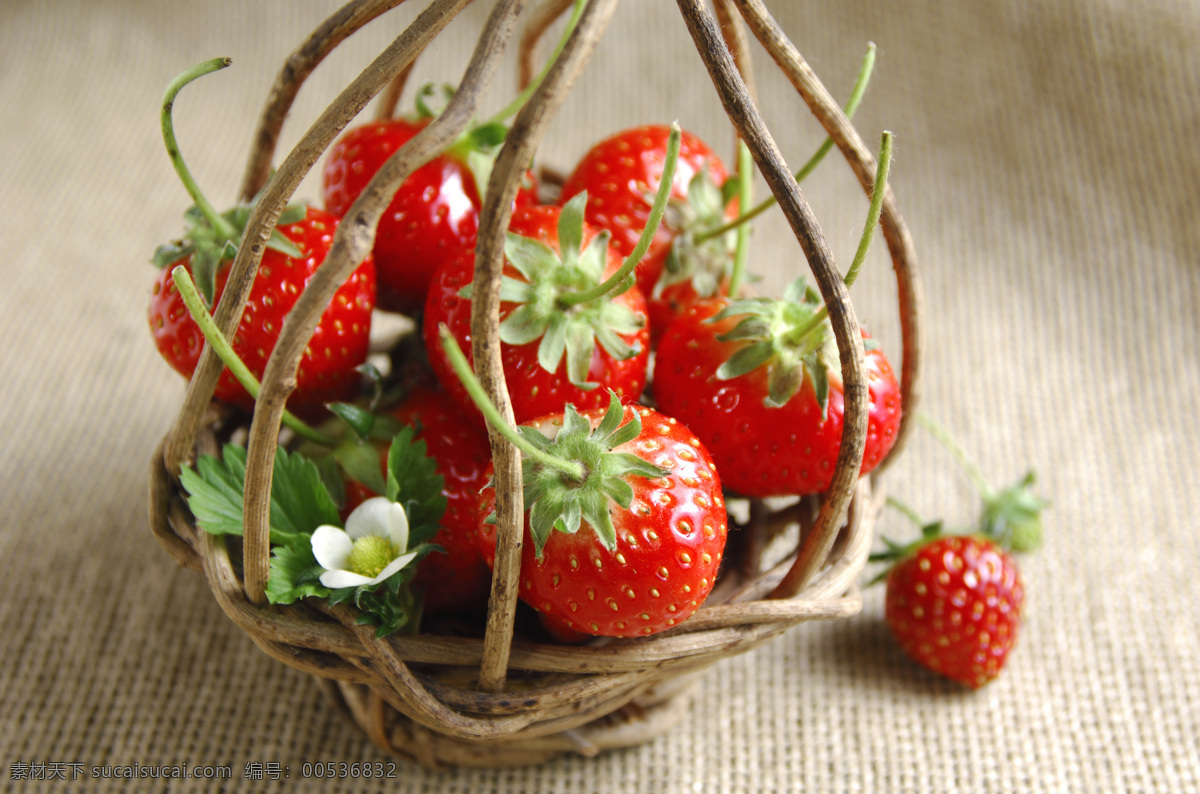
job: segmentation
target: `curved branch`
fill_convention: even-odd
[[[254,603],[263,604],[269,565],[268,525],[273,464],[284,404],[295,385],[297,367],[322,313],[341,284],[371,251],[379,218],[400,185],[414,170],[441,153],[459,136],[477,112],[480,98],[495,74],[503,50],[511,35],[524,0],[499,0],[479,40],[458,90],[443,112],[387,160],[356,199],[337,228],[326,260],[316,271],[285,322],[265,370],[248,441],[244,510],[244,555],[246,596]]]
[[[847,160],[865,192],[870,195],[875,179],[876,164],[872,152],[861,139],[843,111],[772,17],[761,0],[730,0],[736,4],[751,30],[787,77]],[[919,396],[919,383],[923,296],[913,239],[897,208],[890,185],[885,194],[881,218],[883,234],[891,256],[897,281],[903,346],[901,376],[902,418],[896,441],[885,460],[875,470],[879,473],[900,451],[910,432]]]
[[[266,245],[281,211],[312,167],[333,140],[388,82],[420,53],[428,44],[471,0],[435,0],[400,36],[353,81],[321,115],[285,159],[262,193],[249,218],[237,256],[231,266],[223,295],[214,313],[214,319],[223,334],[230,339],[235,333]],[[223,364],[207,344],[203,350],[186,392],[183,404],[170,433],[165,455],[166,465],[173,476],[177,476],[182,464],[189,456],[206,408],[212,398]]]
[[[576,28],[539,87],[517,115],[492,172],[480,218],[472,306],[472,343],[476,374],[509,424],[514,422],[500,355],[499,326],[500,283],[503,270],[503,245],[520,179],[532,160],[545,129],[589,59],[616,7],[617,0],[593,0],[585,10]],[[504,686],[516,606],[524,518],[519,451],[495,432],[491,431],[499,524],[484,656],[480,676],[480,689],[496,692]]]
[[[771,597],[784,598],[794,597],[823,565],[845,515],[857,481],[865,444],[869,395],[864,370],[864,352],[861,334],[846,288],[814,216],[748,93],[713,17],[702,0],[677,0],[697,49],[708,70],[724,108],[750,150],[757,165],[777,199],[804,252],[822,294],[837,341],[843,375],[845,411],[840,451],[829,490],[812,532],[804,540],[792,568]]]
[[[295,50],[289,55],[276,79],[261,115],[243,178],[240,194],[243,201],[249,201],[262,189],[269,177],[271,164],[283,124],[303,83],[325,57],[343,41],[371,21],[405,0],[352,0],[327,19]]]

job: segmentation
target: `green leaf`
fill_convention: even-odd
[[[338,511],[315,463],[298,454],[289,455],[284,449],[278,449],[275,460],[270,505],[270,538],[272,544],[288,544],[308,535],[321,524],[341,525]],[[203,455],[197,462],[196,470],[186,469],[181,473],[181,481],[188,493],[188,504],[202,529],[213,534],[243,535],[243,499],[246,453],[244,447],[225,445],[221,459]]]
[[[393,439],[388,456],[388,474],[386,484],[386,494],[389,500],[403,504],[409,521],[409,545],[411,549],[433,537],[437,532],[447,507],[447,500],[443,494],[444,479],[437,471],[437,462],[427,455],[427,446],[423,440],[414,440],[415,430],[411,427],[406,427]]]
[[[609,551],[615,550],[617,544],[616,533],[608,507],[608,496],[602,491],[597,490],[585,493],[580,501],[583,517],[591,526],[602,546]]]
[[[273,604],[290,604],[303,596],[327,597],[331,591],[320,583],[319,577],[325,571],[317,562],[311,548],[311,544],[302,541],[288,546],[277,546],[273,548],[266,590],[268,601]]]
[[[272,487],[271,510],[271,525],[273,534],[276,530],[287,533],[309,535],[318,527],[324,525],[341,526],[341,521],[337,508],[324,485],[318,468],[312,461],[298,454],[290,454],[280,447],[276,453]]]
[[[552,317],[539,312],[531,304],[523,304],[510,313],[499,325],[500,339],[507,344],[517,346],[531,343],[542,337],[546,332]]]
[[[604,459],[603,468],[606,476],[615,477],[623,477],[627,475],[633,475],[649,479],[667,476],[669,471],[631,453],[612,453]]]
[[[603,484],[603,491],[612,499],[623,508],[627,510],[630,508],[634,495],[632,487],[626,480],[618,478],[611,478],[605,480]]]
[[[548,450],[553,442],[541,432],[535,428],[520,425],[517,429],[522,437],[535,446],[542,450]]]
[[[582,245],[584,220],[587,197],[587,192],[583,191],[573,197],[561,207],[558,223],[558,238],[561,260],[565,264],[578,260]]]
[[[741,181],[739,176],[735,175],[728,178],[721,187],[721,198],[723,206],[728,204],[739,195]]]
[[[466,154],[466,163],[475,183],[476,190],[480,197],[485,197],[495,163],[496,157],[496,151],[482,151],[472,147]]]
[[[589,421],[581,416],[573,404],[567,404],[564,409],[563,418],[563,425],[559,432],[559,436],[587,435],[590,430],[590,425]]]
[[[151,261],[158,268],[164,268],[173,264],[193,253],[195,249],[194,244],[186,244],[181,241],[161,245],[156,248]]]
[[[518,235],[508,231],[505,238],[505,256],[510,264],[522,274],[527,280],[532,281],[537,274],[558,268],[561,264],[558,254],[551,248],[539,240]]]
[[[328,409],[347,424],[359,438],[366,438],[371,434],[375,421],[375,416],[371,412],[353,404],[340,402],[327,404]]]
[[[268,248],[293,258],[301,258],[305,255],[298,247],[277,228],[274,228],[266,244]]]
[[[601,283],[608,260],[608,248],[611,237],[610,231],[604,230],[592,238],[592,239],[576,260],[575,265],[595,283]],[[629,290],[629,286],[625,286],[621,289],[613,291],[606,297],[610,298]],[[563,262],[568,261],[564,253]]]
[[[508,126],[502,122],[490,122],[478,126],[472,129],[467,133],[467,137],[474,147],[484,150],[496,148],[504,143],[509,130]]]
[[[600,442],[607,442],[614,433],[620,428],[624,413],[624,409],[616,393],[610,390],[610,400],[604,416],[592,433],[592,438]]]
[[[204,300],[207,308],[212,309],[214,305],[215,285],[216,276],[220,261],[219,256],[207,247],[198,247],[192,257],[192,274],[194,283]]]
[[[561,312],[555,312],[550,318],[538,350],[538,361],[541,368],[548,372],[553,373],[557,371],[561,363],[566,350],[568,321],[566,315]]]
[[[302,203],[294,203],[286,206],[280,214],[276,222],[276,226],[288,226],[302,221],[307,217],[308,211],[308,207]]]
[[[377,494],[384,494],[387,488],[386,481],[380,464],[379,453],[372,444],[351,442],[340,445],[333,452],[334,457],[350,478],[362,484]]]
[[[245,449],[228,445],[225,449],[224,461],[211,456],[201,456],[196,465],[196,470],[185,468],[180,472],[180,480],[188,494],[188,504],[200,528],[211,534],[230,534],[239,536],[243,534],[243,501]]]
[[[775,355],[773,345],[769,342],[765,341],[746,346],[737,351],[717,369],[716,377],[721,380],[729,380],[746,374],[765,364]]]
[[[732,316],[744,314],[750,314],[760,316],[767,316],[771,309],[771,303],[769,299],[759,298],[749,298],[732,301],[725,306],[721,311],[709,318],[706,322],[714,323]]]
[[[751,315],[747,316],[736,325],[731,331],[717,336],[718,341],[724,342],[737,341],[747,339],[763,339],[771,335],[770,323],[765,318]]]
[[[568,380],[576,387],[586,390],[596,388],[598,384],[589,382],[587,378],[595,350],[595,338],[592,330],[589,326],[574,323],[568,324],[566,349],[567,371]]]
[[[507,276],[502,276],[500,291],[500,302],[525,303],[531,301],[535,297],[532,286],[527,282]],[[469,299],[470,297],[469,291],[472,285],[470,283],[459,292],[460,296]]]
[[[345,488],[341,470],[336,461],[330,454],[312,460],[317,467],[321,480],[334,503],[340,510],[345,504]]]
[[[808,289],[806,281],[804,277],[799,277],[788,284],[783,293],[782,300],[787,303],[800,303],[805,302],[808,293]]]

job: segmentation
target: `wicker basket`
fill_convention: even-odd
[[[211,398],[222,364],[206,347],[178,417],[151,462],[150,523],[157,538],[179,563],[203,572],[221,608],[266,654],[316,677],[334,704],[381,749],[429,765],[530,765],[569,751],[586,755],[645,741],[666,731],[686,714],[690,684],[703,670],[721,659],[753,649],[803,621],[848,618],[862,607],[855,584],[865,563],[883,496],[877,477],[859,479],[868,405],[861,338],[852,306],[816,223],[753,103],[744,20],[827,130],[868,193],[874,181],[874,160],[845,117],[758,0],[717,0],[715,18],[701,0],[678,0],[679,8],[732,123],[749,148],[800,242],[827,305],[841,357],[845,390],[845,428],[841,454],[829,492],[775,509],[750,501],[743,521],[733,524],[721,576],[706,604],[673,631],[634,640],[601,640],[581,647],[550,645],[514,636],[522,522],[520,498],[501,499],[497,557],[486,624],[475,637],[435,631],[377,639],[348,606],[329,607],[310,599],[285,607],[268,605],[265,595],[269,553],[267,521],[274,452],[281,439],[281,416],[302,352],[326,303],[372,245],[374,224],[397,186],[413,169],[451,142],[472,118],[525,2],[496,0],[461,86],[443,113],[383,167],[343,222],[330,254],[288,319],[263,378],[263,389],[249,427]],[[235,328],[274,221],[312,166],[348,122],[382,91],[381,107],[390,114],[413,60],[470,0],[434,0],[380,56],[334,100],[268,180],[279,129],[302,82],[333,47],[402,0],[354,0],[321,25],[286,61],[266,106],[242,187],[245,199],[261,192],[241,246],[215,319],[227,336]],[[516,119],[494,169],[481,217],[477,259],[486,270],[472,303],[475,370],[495,402],[511,416],[496,342],[503,232],[523,168],[615,10],[616,0],[591,0],[557,61]],[[238,432],[248,440],[243,542],[199,531],[183,497],[177,474],[199,454],[218,454],[221,443]],[[893,455],[901,447],[915,400],[919,293],[911,240],[889,192],[884,201],[882,225],[897,279],[903,342],[902,397],[906,414]],[[528,84],[540,35],[570,6],[569,0],[549,0],[530,14],[520,41],[522,81]],[[497,493],[521,494],[519,454],[507,441],[492,436]],[[796,541],[780,555],[780,532],[797,525]]]

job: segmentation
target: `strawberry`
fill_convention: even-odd
[[[672,184],[672,201],[647,253],[637,265],[637,285],[648,298],[652,332],[656,337],[675,315],[698,299],[717,295],[726,281],[735,237],[724,234],[702,242],[697,235],[723,224],[736,214],[736,204],[727,208],[722,190],[727,178],[726,168],[714,152],[698,137],[685,131],[682,135],[678,162]],[[623,258],[632,252],[647,221],[653,198],[662,178],[670,127],[663,125],[650,125],[625,130],[591,147],[564,182],[560,201],[565,202],[582,192],[589,194],[586,221],[611,233],[613,246]]]
[[[1017,638],[1024,598],[1023,580],[1012,557],[997,544],[982,536],[942,535],[918,544],[887,575],[885,610],[887,625],[905,653],[927,669],[977,689],[998,676]]]
[[[419,388],[388,413],[402,424],[416,428],[415,438],[424,441],[428,455],[436,461],[436,472],[444,481],[442,493],[446,498],[447,506],[437,533],[430,542],[440,546],[444,553],[434,553],[422,558],[413,583],[424,592],[424,609],[431,611],[456,610],[483,607],[490,591],[490,572],[481,555],[476,516],[479,493],[490,478],[491,451],[486,435],[461,415],[441,392]],[[345,487],[346,497],[343,513],[347,515],[361,502],[379,494],[372,487],[355,480],[348,480]],[[388,449],[381,445],[378,451],[381,472],[386,472]]]
[[[490,167],[490,150],[503,139],[504,127],[493,124],[473,128],[452,148],[414,171],[399,189],[378,223],[373,253],[378,267],[380,287],[379,308],[411,314],[423,306],[433,269],[445,259],[475,246],[481,197]],[[326,209],[340,217],[347,211],[385,161],[432,120],[427,111],[419,117],[378,120],[346,131],[332,146],[322,173],[322,189]],[[531,187],[518,193],[517,206],[536,203],[536,193]]]
[[[297,385],[287,404],[296,412],[310,415],[321,412],[323,404],[352,397],[361,381],[356,368],[366,360],[375,290],[375,270],[369,257],[338,290],[320,319],[298,367]],[[294,258],[271,248],[265,252],[239,324],[230,344],[249,370],[260,379],[288,313],[326,255],[339,219],[309,207],[301,220],[277,228],[302,254]],[[171,270],[180,263],[194,276],[194,259],[190,254],[162,268],[154,282],[149,307],[149,324],[157,349],[173,368],[188,378],[193,373],[205,340],[172,281]],[[254,401],[226,368],[219,378],[214,397],[250,409]],[[214,304],[219,303],[228,277],[228,263],[216,274]]]
[[[171,108],[178,91],[194,78],[228,65],[225,59],[215,59],[188,70],[173,82],[163,103],[163,137],[178,174],[196,203],[184,214],[190,225],[183,239],[158,247],[153,261],[162,268],[153,285],[148,314],[150,329],[157,348],[170,365],[186,377],[192,376],[205,341],[170,276],[175,266],[183,265],[211,308],[220,302],[228,276],[228,265],[235,255],[254,202],[219,214],[200,192],[178,153],[171,120]],[[285,319],[328,252],[339,219],[320,210],[291,205],[282,212],[265,251],[237,329],[231,342],[234,351],[255,376],[261,377]],[[315,415],[323,412],[324,403],[348,398],[356,391],[360,378],[356,368],[366,360],[375,294],[375,267],[369,256],[340,287],[320,319],[299,365],[296,387],[288,401],[293,411]],[[249,408],[254,404],[250,396],[227,369],[222,372],[215,391],[215,398]]]
[[[920,528],[922,538],[906,546],[884,538],[887,549],[871,555],[871,561],[891,563],[891,567],[873,581],[886,579],[885,620],[904,652],[926,668],[976,689],[998,677],[1016,640],[1024,601],[1024,583],[1010,551],[1034,551],[1042,542],[1041,512],[1048,504],[1031,490],[1035,478],[1032,471],[1010,487],[995,490],[949,433],[927,414],[918,412],[914,418],[950,451],[979,491],[983,507],[973,528],[959,533],[944,533],[941,521],[925,523],[912,508],[890,496],[887,501]]]
[[[727,519],[718,473],[701,442],[676,420],[642,406],[624,406],[611,394],[608,408],[576,412],[573,407],[521,429],[522,436],[550,455],[585,463],[583,482],[528,457],[523,461],[527,508],[519,590],[520,598],[544,615],[544,624],[554,635],[574,637],[573,632],[618,637],[641,636],[663,631],[685,620],[706,598],[717,576],[727,535]],[[495,563],[495,525],[488,522],[494,506],[494,489],[484,490],[479,518],[485,561]]]
[[[563,207],[528,207],[514,212],[505,247],[506,265],[500,312],[501,354],[517,423],[560,412],[569,401],[581,410],[604,406],[610,388],[625,402],[636,400],[645,386],[649,344],[644,296],[635,286],[616,296],[571,302],[615,273],[623,262],[607,247],[608,233],[597,233],[583,223],[584,194]],[[462,348],[470,352],[470,284],[473,277],[475,252],[470,249],[436,269],[424,311],[425,342],[432,368],[452,399],[482,423],[482,418],[453,371],[438,340],[437,328],[445,323]]]
[[[781,301],[759,298],[736,301],[718,298],[695,305],[668,327],[657,351],[653,390],[660,409],[684,422],[709,447],[729,489],[747,497],[816,494],[829,488],[841,443],[843,398],[838,357],[830,326],[819,313],[820,300],[799,281],[790,286]],[[870,397],[868,432],[861,473],[868,473],[885,457],[895,441],[900,419],[900,389],[887,358],[868,338],[866,366]]]

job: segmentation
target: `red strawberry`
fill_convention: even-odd
[[[497,137],[503,137],[493,124],[470,131],[455,147],[415,170],[397,192],[379,222],[373,251],[380,276],[379,308],[411,313],[423,306],[431,275],[441,261],[475,245],[482,188],[477,179],[486,180],[486,153]],[[391,119],[375,121],[346,131],[330,150],[322,175],[324,203],[328,210],[340,216],[347,211],[385,161],[429,123],[430,117],[414,119]],[[531,187],[519,192],[517,206],[536,203],[536,194]]]
[[[448,501],[440,529],[430,542],[442,547],[445,553],[432,553],[420,560],[414,582],[424,592],[424,608],[431,611],[454,610],[481,607],[486,603],[490,589],[490,572],[481,555],[476,518],[479,494],[490,478],[491,452],[487,436],[471,423],[439,392],[419,388],[390,412],[397,420],[416,429],[416,437],[426,443],[427,454],[436,461],[436,473],[444,479],[443,494]],[[379,494],[366,485],[350,479],[346,484],[346,514],[363,501]],[[381,471],[386,471],[388,449],[382,446],[379,451]]]
[[[728,176],[724,164],[706,144],[691,133],[683,132],[678,160],[672,186],[672,201],[648,251],[636,268],[638,286],[648,298],[652,332],[657,336],[673,317],[696,300],[717,295],[726,280],[734,238],[727,234],[702,243],[696,241],[695,234],[721,225],[736,214],[732,205],[727,212],[721,189]],[[562,186],[562,203],[585,191],[589,197],[585,220],[612,233],[613,248],[624,258],[634,249],[646,223],[663,174],[670,128],[662,124],[627,129],[591,147]]]
[[[179,90],[198,77],[229,66],[229,59],[218,58],[196,65],[173,80],[162,102],[161,117],[164,142],[176,171],[195,204],[184,214],[190,225],[183,239],[157,248],[153,260],[162,270],[155,282],[149,306],[149,324],[157,349],[177,371],[191,378],[205,341],[170,276],[176,265],[183,265],[210,308],[218,304],[228,277],[227,263],[235,256],[254,202],[219,214],[201,192],[184,163],[174,136],[172,110]],[[232,343],[234,353],[260,379],[285,320],[311,277],[327,256],[338,219],[312,207],[290,206],[283,209],[268,242]],[[296,387],[288,400],[294,412],[319,416],[325,403],[352,397],[361,379],[356,369],[366,360],[375,294],[375,267],[369,256],[335,294],[323,314],[299,364]],[[215,397],[250,408],[254,403],[249,395],[226,368],[215,389]]]
[[[718,473],[700,441],[675,420],[643,406],[621,406],[614,395],[607,410],[573,411],[538,421],[521,434],[552,455],[586,463],[586,480],[573,483],[557,469],[524,460],[527,509],[519,591],[520,598],[543,614],[552,633],[567,629],[596,635],[630,637],[662,632],[686,619],[705,600],[717,576],[727,535],[727,519]],[[493,510],[494,490],[485,489],[480,517],[485,560],[494,563],[495,526],[485,520]]]
[[[327,254],[338,219],[322,211],[308,207],[301,219],[279,226],[278,230],[301,254],[294,257],[270,247],[265,252],[231,346],[250,371],[260,378],[288,313]],[[356,368],[366,360],[375,294],[375,268],[369,256],[340,288],[322,316],[299,364],[296,388],[289,399],[289,407],[302,414],[320,412],[324,403],[351,398],[361,380]],[[190,252],[163,267],[154,284],[149,307],[149,323],[156,346],[165,359],[186,378],[192,376],[205,340],[169,275],[174,266],[182,263],[199,284],[206,278],[194,268],[196,252]],[[248,408],[254,404],[249,395],[226,368],[222,373],[214,394],[218,399]],[[228,260],[215,276],[213,305],[219,304],[228,276]],[[239,235],[238,219],[243,223],[248,214],[244,207],[229,214]],[[187,246],[177,246],[159,251],[184,252]]]
[[[820,493],[829,487],[841,442],[843,398],[836,347],[828,324],[817,315],[820,301],[799,282],[789,287],[784,299],[710,300],[694,306],[668,328],[657,351],[653,391],[660,409],[684,422],[710,449],[728,488],[744,496],[760,497]],[[893,446],[900,419],[899,385],[883,352],[876,348],[867,350],[866,365],[871,405],[862,473],[870,472]]]
[[[607,233],[597,234],[582,222],[583,196],[563,207],[529,207],[515,211],[507,237],[505,278],[500,315],[501,354],[517,423],[562,411],[568,401],[582,409],[604,406],[610,388],[625,402],[637,399],[645,386],[649,347],[644,298],[636,286],[615,297],[606,297],[570,305],[571,299],[618,271],[623,261],[607,248]],[[432,368],[453,400],[482,423],[482,418],[451,369],[439,341],[437,329],[444,322],[469,357],[471,346],[469,285],[474,275],[474,250],[440,265],[433,277],[424,314],[425,343]]]
[[[886,623],[906,654],[926,668],[973,688],[981,687],[998,676],[1017,637],[1024,598],[1022,579],[1012,557],[996,544],[981,536],[940,536],[913,550],[887,574]]]

